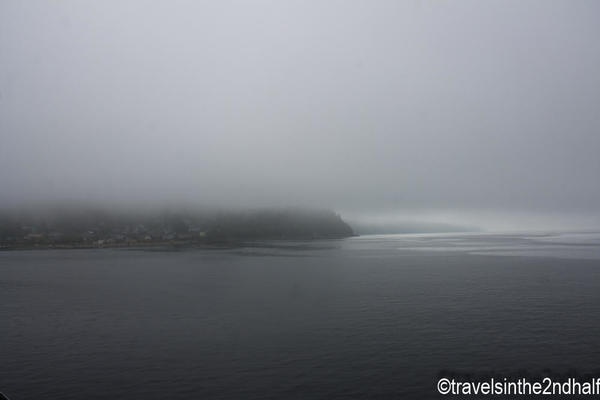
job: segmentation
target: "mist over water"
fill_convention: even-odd
[[[414,1],[380,0],[30,1],[0,0],[0,391],[15,399],[438,399],[437,378],[456,373],[472,378],[497,373],[504,377],[582,374],[600,377],[600,45],[600,2],[592,0],[496,0]]]
[[[372,215],[475,226],[486,229],[598,226],[600,185],[596,172],[600,170],[600,80],[599,5],[593,1],[478,2],[310,1],[145,2],[133,0],[120,2],[1,2],[0,13],[0,206],[92,203],[107,207],[183,205],[231,207],[305,206],[329,208],[368,221]]]

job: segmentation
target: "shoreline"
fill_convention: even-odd
[[[176,248],[226,249],[231,248],[247,247],[258,242],[276,242],[305,241],[310,242],[324,240],[337,240],[360,236],[358,235],[344,236],[342,235],[338,236],[334,235],[332,236],[285,238],[258,238],[234,240],[210,241],[162,241],[119,243],[111,243],[97,244],[89,243],[79,244],[75,243],[61,244],[46,244],[42,243],[32,244],[21,243],[12,245],[0,244],[0,252],[5,251],[51,250],[118,249],[153,248],[167,247]]]

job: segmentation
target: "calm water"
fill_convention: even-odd
[[[0,253],[0,390],[13,399],[291,399],[437,398],[435,386],[440,370],[473,372],[553,369],[591,371],[600,369],[600,234],[537,234],[419,235],[373,236],[334,241],[281,243],[231,250],[186,250],[182,251],[94,250],[18,251]]]

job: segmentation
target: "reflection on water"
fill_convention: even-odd
[[[519,232],[517,233],[476,233],[426,234],[378,235],[366,236],[354,239],[365,243],[368,247],[377,248],[387,248],[394,246],[401,251],[446,252],[460,252],[473,254],[513,256],[526,256],[589,259],[600,259],[600,232],[545,232],[525,233]]]

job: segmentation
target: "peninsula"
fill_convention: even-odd
[[[350,237],[354,235],[352,228],[335,212],[327,210],[287,209],[264,209],[240,211],[197,212],[179,211],[142,212],[136,213],[126,212],[109,212],[95,209],[65,209],[58,211],[5,213],[0,216],[0,249],[61,248],[89,248],[155,246],[160,245],[234,246],[258,240],[303,240]]]

